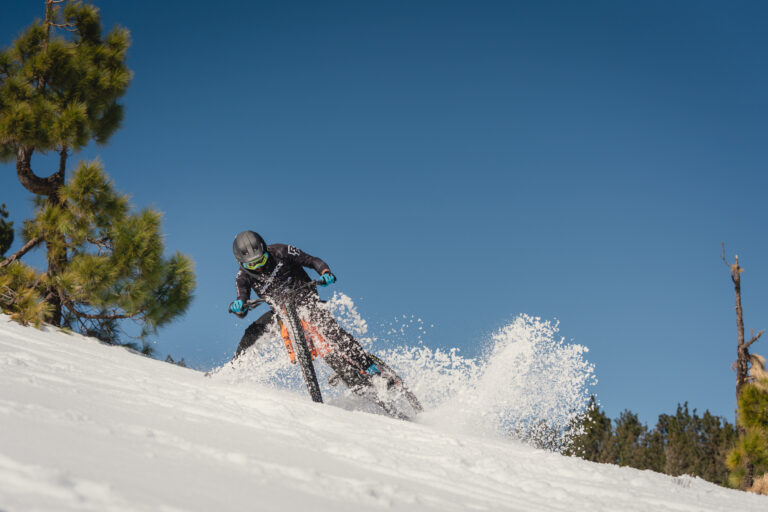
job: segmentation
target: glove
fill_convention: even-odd
[[[238,300],[233,301],[230,305],[229,309],[234,313],[241,314],[245,312],[245,308],[244,303],[243,301],[238,299]]]
[[[320,286],[326,286],[335,282],[336,278],[334,274],[329,271],[329,272],[322,274],[321,278],[323,282]]]

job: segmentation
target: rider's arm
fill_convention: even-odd
[[[236,282],[237,300],[242,300],[244,303],[250,299],[251,285],[250,279],[247,275],[243,270],[239,270],[236,278]],[[242,313],[234,313],[240,317],[245,317],[247,313],[247,310]]]
[[[313,268],[320,275],[330,272],[329,265],[321,259],[310,255],[295,247],[288,245],[286,249],[288,258],[293,261],[305,267]]]
[[[251,287],[251,281],[247,274],[240,268],[236,277],[236,283],[237,299],[240,300],[246,301],[250,299]]]

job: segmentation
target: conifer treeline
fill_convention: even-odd
[[[597,404],[593,395],[588,411],[581,424],[584,428],[583,434],[576,436],[572,445],[563,452],[592,461],[655,471],[675,476],[686,474],[699,477],[720,485],[728,485],[729,470],[726,464],[726,456],[736,443],[738,435],[735,427],[724,419],[713,415],[708,410],[700,417],[695,410],[690,411],[687,404],[678,405],[675,415],[661,414],[653,430],[641,423],[637,415],[626,409],[613,423]]]

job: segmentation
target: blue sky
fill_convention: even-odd
[[[611,417],[628,407],[648,423],[684,402],[733,419],[736,333],[732,283],[721,259],[720,243],[741,256],[746,327],[768,328],[768,245],[765,234],[768,148],[768,71],[766,67],[768,8],[763,2],[554,2],[219,2],[96,1],[109,28],[116,22],[131,29],[133,40],[128,63],[136,75],[125,99],[126,122],[105,147],[89,147],[76,158],[100,157],[119,189],[131,194],[134,205],[162,209],[168,250],[180,250],[195,259],[198,282],[195,302],[186,317],[160,332],[155,349],[207,369],[230,357],[246,324],[224,313],[234,293],[231,239],[242,229],[256,229],[270,242],[291,243],[327,260],[340,279],[334,288],[351,296],[373,328],[405,313],[435,325],[423,341],[435,347],[460,347],[466,356],[479,354],[491,333],[522,313],[559,320],[563,337],[588,346],[599,380],[596,392]],[[18,223],[31,211],[30,195],[16,180],[13,164],[0,165],[0,197]],[[0,42],[4,47],[41,11],[42,0],[4,4]],[[38,157],[32,167],[41,174],[54,163]]]

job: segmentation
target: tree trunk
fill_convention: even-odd
[[[740,275],[743,270],[739,265],[738,256],[735,256],[735,265],[731,265],[731,276],[734,284],[736,299],[737,329],[738,339],[736,369],[737,374],[736,387],[737,400],[744,385],[749,382],[749,368],[750,356],[749,347],[757,341],[765,331],[761,331],[753,335],[749,341],[745,341],[742,305],[741,298],[741,292]]]
[[[735,264],[731,266],[731,277],[734,284],[736,303],[735,308],[737,320],[737,333],[738,337],[737,348],[736,373],[736,395],[737,401],[743,386],[747,381],[748,373],[749,352],[744,343],[744,331],[743,314],[741,298],[741,292],[740,275],[743,270],[739,265],[738,255],[735,258]]]
[[[48,239],[46,243],[48,268],[47,273],[50,276],[55,276],[63,271],[67,262],[66,249],[64,245],[65,241],[58,235],[54,235],[53,239]],[[51,318],[49,320],[52,325],[60,326],[62,322],[62,300],[58,289],[52,284],[48,289],[48,293],[45,300],[52,306]]]
[[[737,359],[735,364],[736,374],[736,392],[737,404],[743,386],[749,382],[749,366],[750,358],[749,347],[760,338],[764,331],[761,331],[747,342],[745,342],[740,276],[743,270],[739,265],[738,254],[735,258],[735,264],[730,265],[731,273],[731,277],[734,284],[736,303],[735,307],[737,319],[737,333],[738,337],[737,352]],[[752,486],[754,479],[754,467],[750,460],[746,465],[746,472],[743,484],[745,489]],[[736,424],[740,438],[746,434],[746,429],[739,421],[737,408],[736,415]],[[723,258],[725,262],[725,251],[723,245]]]
[[[34,173],[31,167],[31,159],[34,152],[33,147],[20,146],[17,153],[17,175],[20,182],[26,189],[37,195],[47,196],[48,203],[57,203],[59,199],[58,192],[60,187],[64,185],[68,150],[66,146],[62,147],[59,152],[59,170],[46,178],[41,178]],[[61,236],[43,233],[47,248],[48,276],[54,276],[64,270],[67,260],[65,241]],[[62,318],[62,302],[57,289],[51,287],[45,299],[53,308],[52,315],[50,320],[53,325],[60,325]]]

